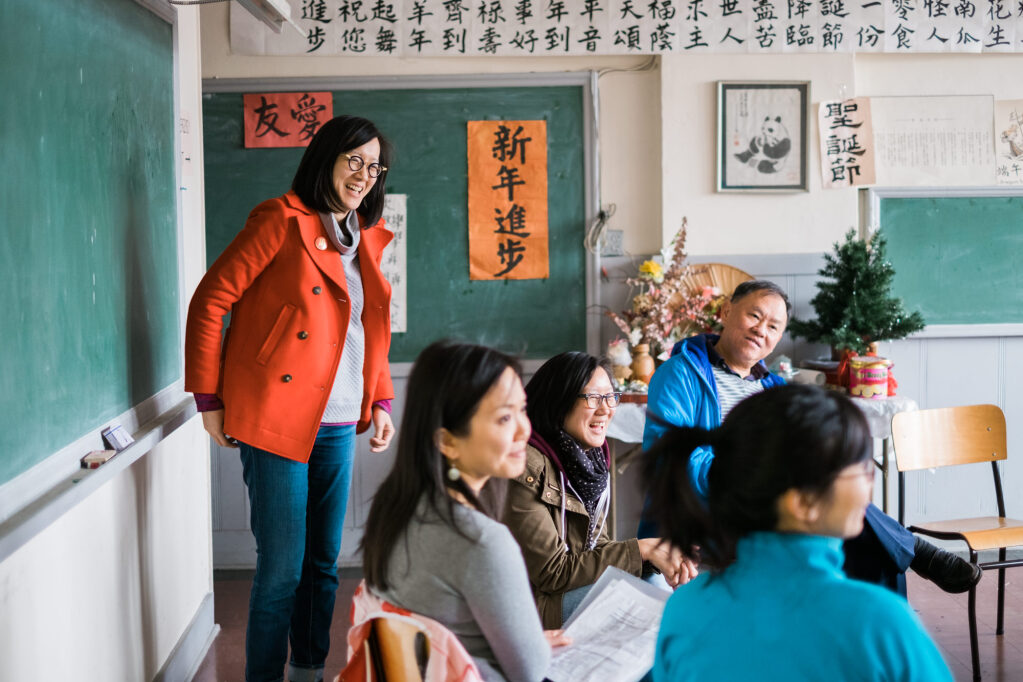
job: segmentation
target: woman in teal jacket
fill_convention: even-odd
[[[934,682],[953,679],[938,650],[907,603],[882,587],[846,578],[842,570],[842,539],[860,534],[873,483],[872,441],[863,414],[843,396],[810,386],[783,386],[740,401],[719,428],[671,428],[647,455],[646,478],[651,494],[650,512],[671,544],[699,555],[702,565],[710,569],[672,595],[663,616],[655,655],[654,680],[890,680]],[[712,446],[716,455],[708,469],[706,499],[695,490],[684,455],[701,446]]]

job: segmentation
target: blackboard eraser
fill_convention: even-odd
[[[81,459],[81,467],[87,469],[94,469],[108,461],[117,454],[117,450],[95,450],[90,452]]]

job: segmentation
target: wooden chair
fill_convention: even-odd
[[[946,466],[990,462],[993,474],[998,516],[941,521],[909,526],[910,531],[940,539],[965,541],[969,550],[970,562],[978,565],[985,571],[998,569],[997,635],[1003,635],[1005,568],[1023,565],[1023,560],[1006,561],[1006,547],[1023,546],[1023,521],[1006,518],[1001,480],[997,462],[1007,459],[1005,418],[1000,408],[994,405],[974,405],[961,407],[933,409],[895,414],[892,423],[892,436],[900,480],[899,493],[900,523],[904,513],[904,472]],[[981,680],[978,648],[976,614],[976,585],[969,590],[968,611],[973,673],[974,680]],[[997,561],[978,563],[978,551],[999,549]]]
[[[372,621],[372,632],[369,639],[370,654],[377,682],[420,682],[424,679],[429,653],[429,641],[425,633],[413,624],[393,619],[379,618]]]

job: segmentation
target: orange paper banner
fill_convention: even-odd
[[[248,94],[243,95],[244,147],[251,148],[306,147],[321,125],[333,117],[332,96],[330,92],[278,93]]]
[[[548,238],[546,121],[468,121],[468,175],[469,263],[471,280],[549,278]]]

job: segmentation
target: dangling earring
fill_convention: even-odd
[[[461,473],[459,469],[458,470],[452,461],[449,468],[447,472],[447,477],[451,482],[457,481],[461,477]]]

